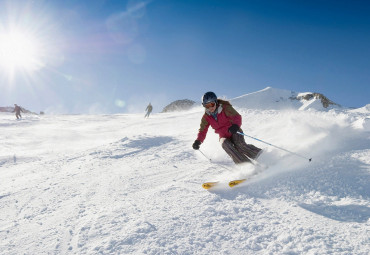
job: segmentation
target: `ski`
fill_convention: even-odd
[[[207,190],[212,188],[218,185],[221,182],[215,181],[217,182],[206,182],[202,184],[202,187]],[[248,179],[240,179],[238,180],[233,180],[228,183],[229,187],[232,188],[246,181]]]
[[[229,182],[229,184],[230,188],[234,188],[233,187],[242,183],[246,181],[248,179],[241,179],[237,180],[234,180]]]
[[[219,182],[206,182],[202,184],[202,186],[203,188],[208,190],[209,189],[217,185]]]
[[[228,182],[229,187],[232,188],[250,179],[251,179],[260,174],[260,173],[268,168],[268,166],[263,164],[258,163],[258,166],[256,163],[256,167],[254,173],[247,175],[246,178],[240,179],[236,179]],[[223,183],[223,181],[215,181],[211,182],[206,182],[202,184],[202,187],[207,190],[219,185]]]

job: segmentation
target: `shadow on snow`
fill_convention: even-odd
[[[303,204],[298,204],[300,207],[309,211],[328,218],[339,221],[346,222],[350,222],[365,223],[369,220],[370,216],[370,210],[367,206],[357,205],[345,205],[341,206],[321,204],[309,204],[301,203]]]
[[[97,151],[90,154],[93,155],[97,154],[104,158],[109,158],[118,159],[137,154],[141,152],[149,150],[172,142],[175,140],[173,137],[165,136],[158,136],[154,137],[139,137],[135,139],[131,140],[126,137],[110,145],[110,148],[102,151]]]

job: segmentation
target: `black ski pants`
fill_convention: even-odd
[[[246,162],[251,162],[250,158],[251,159],[255,159],[258,155],[261,150],[261,149],[251,144],[246,144],[245,140],[243,135],[237,134],[233,134],[232,137],[228,138],[221,138],[220,141],[222,143],[222,147],[237,165],[238,164]],[[242,132],[241,129],[238,131]]]

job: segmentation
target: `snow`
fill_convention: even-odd
[[[366,109],[317,111],[280,107],[272,108],[280,96],[277,92],[272,98],[265,94],[265,103],[249,96],[248,102],[239,101],[235,106],[242,115],[244,133],[302,155],[313,158],[312,162],[249,138],[245,140],[264,149],[259,162],[269,167],[245,183],[232,189],[226,185],[230,179],[243,177],[254,172],[252,165],[234,166],[219,144],[217,136],[210,129],[201,150],[212,162],[191,147],[199,127],[203,109],[199,106],[187,112],[154,114],[145,120],[143,115],[131,114],[101,115],[26,115],[18,122],[13,114],[0,114],[0,236],[0,254],[330,254],[367,254],[370,249],[370,146],[369,113]],[[208,191],[200,187],[204,181],[221,180],[221,186]]]

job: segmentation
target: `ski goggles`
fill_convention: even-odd
[[[208,109],[209,108],[213,107],[217,104],[214,102],[210,102],[204,105],[204,107]]]

